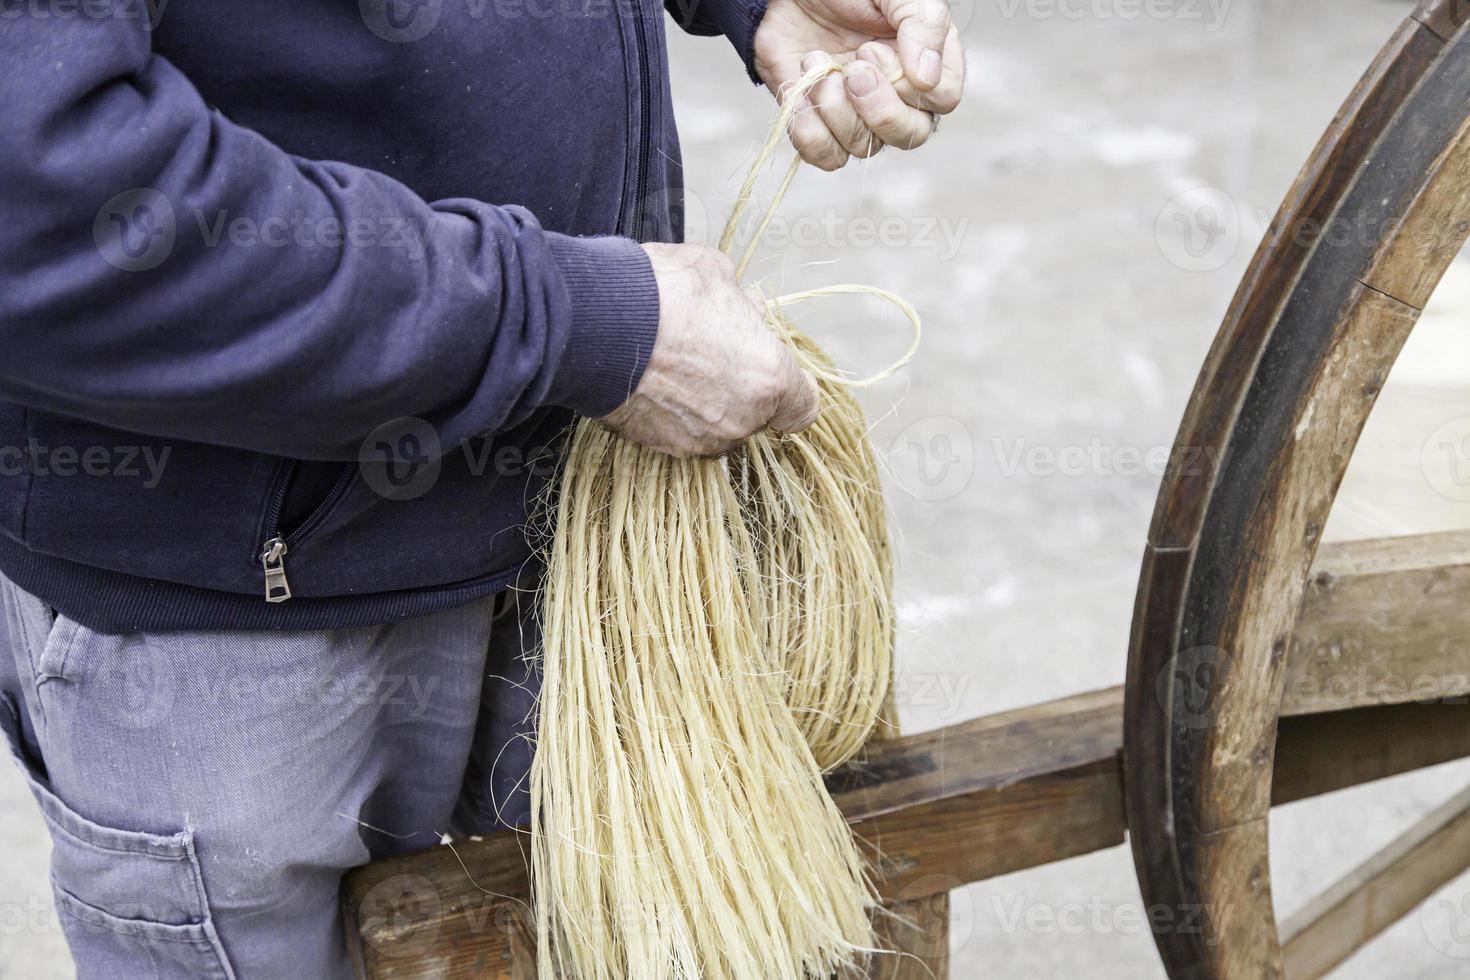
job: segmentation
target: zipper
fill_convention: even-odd
[[[290,599],[292,595],[285,568],[284,560],[289,548],[283,538],[276,537],[266,542],[261,558],[265,576],[265,601],[272,604],[281,603]]]
[[[327,513],[336,503],[355,475],[355,467],[347,464],[329,492],[296,529],[288,534],[281,534],[279,523],[286,499],[301,462],[287,459],[282,467],[266,513],[263,535],[266,539],[259,557],[265,577],[265,602],[273,604],[282,603],[293,597],[286,571],[285,559],[292,546],[298,545],[315,530]]]
[[[651,151],[650,117],[652,112],[651,73],[652,69],[643,0],[632,0],[632,8],[639,60],[639,89],[640,97],[639,130],[639,143],[632,198],[634,207],[629,237],[641,242],[646,208],[644,198]]]

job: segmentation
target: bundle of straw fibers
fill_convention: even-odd
[[[868,914],[877,902],[860,853],[821,776],[856,753],[879,726],[892,675],[893,627],[889,541],[877,468],[851,384],[783,315],[782,306],[837,292],[874,292],[900,305],[918,333],[917,314],[893,294],[860,286],[836,286],[771,300],[767,320],[820,379],[821,413],[815,426],[800,435],[757,434],[726,460],[678,460],[624,440],[593,421],[579,421],[571,440],[558,493],[543,606],[544,674],[532,785],[532,853],[540,976],[546,980],[793,980],[831,976],[858,965],[875,944]],[[738,220],[800,97],[833,66],[822,66],[795,86],[738,199],[722,245],[729,252]],[[738,267],[742,272],[770,216],[769,210]],[[774,209],[796,170],[794,163],[770,207]]]

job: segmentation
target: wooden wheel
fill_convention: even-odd
[[[1125,704],[1125,783],[1132,848],[1146,906],[1172,912],[1155,937],[1169,977],[1231,979],[1285,976],[1270,886],[1267,831],[1277,730],[1289,644],[1324,523],[1364,423],[1407,334],[1470,228],[1470,5],[1454,1],[1426,3],[1395,33],[1325,134],[1279,211],[1230,308],[1196,384],[1157,503],[1136,601]]]

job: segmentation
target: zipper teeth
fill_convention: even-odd
[[[652,107],[649,73],[651,69],[644,13],[641,0],[635,0],[632,6],[640,61],[639,70],[640,83],[639,150],[634,187],[634,210],[630,237],[638,241],[641,237],[645,208],[643,197],[649,163],[651,135],[649,123]]]
[[[354,475],[354,468],[348,464],[326,495],[294,531],[284,537],[284,541],[288,545],[296,543],[306,534],[313,530],[313,526],[336,502],[340,494]]]
[[[267,510],[263,527],[263,540],[268,542],[279,536],[279,522],[287,494],[299,464],[297,460],[286,460],[280,469],[275,490]]]

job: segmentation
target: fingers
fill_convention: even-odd
[[[765,321],[768,304],[766,297],[755,287],[747,287],[743,292],[760,310],[762,339],[769,338],[776,357],[774,369],[770,372],[775,398],[770,402],[769,415],[764,422],[758,422],[747,436],[765,425],[777,431],[793,434],[803,431],[811,426],[817,418],[820,393],[815,377],[801,366],[785,342],[779,339]]]
[[[929,92],[941,83],[945,58],[945,51],[952,27],[949,6],[942,0],[878,0],[879,8],[897,35],[897,45],[905,79],[918,91]]]
[[[939,114],[948,114],[956,109],[962,98],[965,73],[965,68],[963,47],[957,29],[951,27],[944,44],[940,79],[934,88],[923,94],[916,100],[920,107]],[[905,99],[913,104],[915,100]]]
[[[833,132],[824,113],[813,101],[832,78],[825,79],[803,99],[791,120],[790,137],[799,154],[806,162],[823,170],[834,171],[844,166],[849,157],[849,151]],[[813,51],[804,58],[801,65],[803,72],[831,59],[825,53]],[[836,114],[834,107],[829,106],[829,113]],[[841,94],[840,79],[837,93]],[[854,111],[851,118],[857,119]]]
[[[870,41],[862,45],[839,77],[835,72],[821,79],[802,102],[791,121],[791,140],[804,160],[828,172],[842,168],[851,157],[867,158],[889,143],[910,150],[926,142],[936,129],[936,117],[955,110],[963,94],[965,68],[963,50],[957,31],[948,22],[948,7],[938,0],[945,26],[936,81],[926,87],[915,83],[904,61],[904,35],[901,31],[895,48],[893,42]],[[832,63],[832,56],[818,50],[808,53],[800,64],[803,72]],[[920,9],[921,0],[881,0],[890,4],[909,3]]]
[[[831,135],[851,157],[869,158],[883,146],[859,114],[845,88],[842,75],[834,72],[818,82],[811,92],[811,99]],[[810,53],[803,62],[803,71],[819,66],[832,64],[831,56],[819,51]]]
[[[773,414],[767,424],[776,431],[792,434],[802,432],[815,423],[819,413],[820,391],[813,375],[798,364],[795,358],[788,354],[785,360],[785,379]]]
[[[891,48],[878,44],[869,44],[860,49],[858,58],[848,65],[844,73],[844,81],[856,112],[879,139],[901,149],[912,149],[926,142],[933,131],[933,116],[905,102],[891,81],[889,69],[897,62],[897,56]]]

